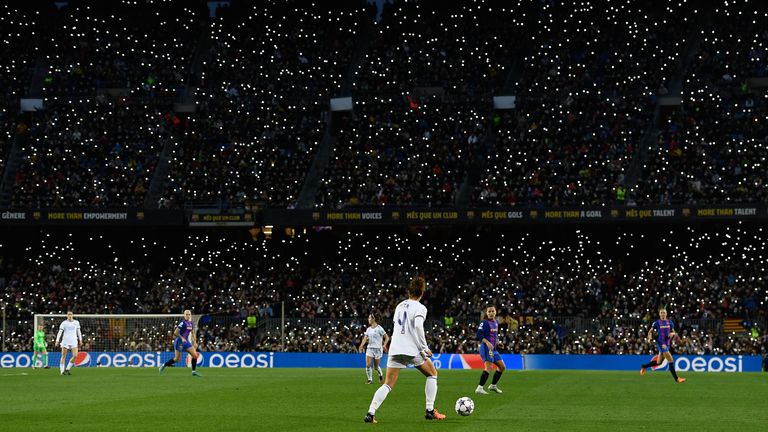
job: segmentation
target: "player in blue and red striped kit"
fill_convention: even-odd
[[[196,338],[194,330],[194,325],[192,321],[192,314],[191,310],[184,310],[184,319],[176,327],[174,331],[174,357],[166,362],[159,369],[161,375],[165,368],[173,365],[180,360],[182,352],[187,352],[190,357],[192,372],[192,376],[200,376],[196,369],[198,355],[196,350],[197,346]]]
[[[494,363],[498,369],[493,375],[492,383],[488,389],[497,393],[502,393],[497,384],[502,374],[506,370],[505,364],[496,348],[498,341],[498,324],[495,318],[496,314],[495,306],[491,305],[486,308],[486,319],[481,322],[477,332],[476,338],[480,343],[479,351],[484,364],[484,369],[479,384],[476,389],[476,393],[483,394],[489,394],[483,388],[488,379]]]
[[[672,338],[677,337],[673,321],[667,319],[667,310],[663,307],[658,310],[660,319],[655,321],[649,331],[647,339],[651,343],[654,329],[658,333],[657,344],[659,355],[655,357],[648,363],[642,365],[640,372],[641,376],[645,374],[647,368],[659,365],[666,359],[669,365],[669,369],[675,381],[679,383],[685,382],[685,378],[679,378],[676,373],[674,360],[670,352]]]

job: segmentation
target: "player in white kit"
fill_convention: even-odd
[[[71,375],[70,369],[74,366],[74,361],[78,353],[78,345],[82,343],[82,335],[79,321],[75,320],[72,311],[67,311],[67,320],[63,321],[56,338],[56,345],[61,345],[60,371],[61,375]],[[65,362],[68,351],[72,351],[72,357],[65,368]]]
[[[426,285],[423,277],[416,277],[410,282],[408,290],[408,299],[399,303],[395,310],[393,335],[389,353],[385,383],[376,391],[364,421],[368,423],[377,423],[375,416],[376,412],[396,383],[401,369],[412,365],[427,377],[425,386],[426,404],[425,419],[430,420],[441,420],[446,417],[434,408],[434,403],[437,393],[437,371],[430,359],[432,353],[429,349],[427,344],[423,326],[427,313],[427,308],[419,302],[424,293]]]
[[[378,313],[371,313],[368,318],[369,326],[359,348],[360,353],[364,352],[364,347],[367,341],[368,345],[366,351],[366,366],[367,384],[372,384],[372,371],[371,364],[372,362],[379,376],[380,383],[383,383],[383,373],[380,367],[382,352],[386,352],[386,346],[389,340],[389,336],[381,325],[377,325],[380,320]]]

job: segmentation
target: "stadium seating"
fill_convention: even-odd
[[[172,157],[170,180],[167,196],[179,201],[224,201],[231,204],[247,201],[259,201],[282,207],[295,205],[305,176],[325,130],[328,100],[339,88],[347,69],[355,35],[362,20],[363,8],[331,7],[291,1],[254,4],[241,1],[210,23],[212,45],[203,76],[203,84],[197,92],[197,111],[191,115],[189,128],[175,138],[177,150]]]
[[[646,236],[643,230],[626,233],[619,229],[592,229],[574,234],[565,229],[523,235],[500,229],[495,240],[453,230],[445,233],[373,232],[309,233],[298,238],[258,242],[223,233],[185,235],[180,233],[126,240],[117,233],[91,238],[56,232],[26,235],[4,246],[26,252],[3,262],[4,299],[11,305],[7,317],[19,331],[9,338],[21,348],[28,342],[29,322],[32,312],[61,312],[73,307],[77,313],[172,313],[187,308],[214,318],[203,326],[206,347],[249,349],[279,345],[280,303],[285,301],[290,349],[335,352],[352,351],[360,339],[369,311],[379,310],[387,324],[411,275],[423,274],[430,286],[422,302],[429,308],[430,338],[440,352],[471,352],[477,348],[473,333],[481,312],[491,302],[498,305],[507,345],[516,352],[609,353],[649,353],[653,347],[642,341],[658,307],[665,304],[686,337],[681,344],[694,352],[720,353],[759,352],[765,341],[733,336],[723,331],[725,320],[734,318],[765,328],[766,314],[760,303],[768,300],[758,246],[766,239],[758,226],[728,228],[725,232],[681,227],[663,235]],[[150,345],[166,343],[163,334],[140,336]],[[257,315],[261,327],[247,330],[244,317]],[[643,263],[634,261],[654,249],[658,257]],[[679,253],[678,245],[694,245],[702,251]],[[744,259],[730,255],[729,248],[747,251]],[[455,318],[453,327],[442,322],[446,315]],[[721,262],[717,267],[705,264],[714,260]]]
[[[308,197],[316,209],[379,206],[456,207],[463,189],[474,206],[534,207],[623,205],[616,188],[629,187],[629,167],[638,166],[631,197],[636,205],[687,205],[763,202],[768,198],[766,171],[768,99],[762,80],[768,76],[766,16],[747,2],[718,2],[714,9],[683,3],[660,6],[642,0],[562,2],[452,1],[437,10],[420,1],[386,4],[380,21],[372,22],[372,9],[357,2],[235,1],[211,18],[205,2],[140,0],[111,3],[73,0],[64,6],[0,6],[0,26],[5,30],[0,49],[0,169],[10,201],[15,209],[156,207],[147,191],[160,184],[161,207],[238,206],[257,201],[269,207],[295,207],[313,165],[320,182]],[[650,353],[654,348],[643,339],[658,306],[666,304],[682,328],[678,353],[765,353],[766,339],[731,334],[754,323],[766,331],[763,230],[756,226],[676,227],[671,234],[620,227],[580,230],[451,227],[437,234],[424,229],[310,231],[295,237],[258,243],[229,232],[169,233],[80,232],[23,230],[0,240],[0,289],[12,330],[5,340],[15,350],[29,349],[31,315],[38,312],[171,313],[187,307],[212,318],[201,326],[203,350],[356,351],[370,310],[380,310],[388,321],[408,279],[418,273],[428,278],[429,340],[437,352],[475,352],[474,327],[488,302],[499,305],[505,350],[532,353]],[[150,330],[126,338],[127,349],[167,349],[167,333]],[[682,81],[682,105],[656,110],[659,98],[668,94],[675,72]],[[46,107],[34,113],[20,113],[20,99],[39,90]],[[330,113],[328,103],[333,96],[352,96],[356,104],[352,113]],[[493,110],[492,96],[516,95],[515,110]],[[274,321],[283,302],[290,318],[285,343]],[[327,168],[315,163],[322,147],[331,155]],[[16,134],[24,134],[13,154],[20,164],[8,164]],[[244,327],[245,316],[259,315],[257,328]],[[690,65],[680,58],[697,46]]]
[[[150,182],[166,137],[173,126],[166,115],[170,111],[152,104],[129,103],[101,94],[92,102],[87,102],[83,105],[49,101],[44,110],[36,113],[27,145],[22,148],[23,162],[16,174],[12,205],[17,208],[62,208],[143,207],[145,194]]]
[[[128,90],[128,95],[135,97],[168,98],[172,100],[179,95],[186,83],[190,63],[197,41],[206,12],[199,2],[186,2],[174,0],[162,2],[142,1],[111,4],[102,2],[70,1],[65,7],[52,9],[48,18],[53,25],[46,28],[38,43],[40,52],[48,64],[48,72],[45,77],[45,95],[50,99],[84,97],[93,97],[98,89],[119,88]]]
[[[768,96],[762,88],[753,88],[749,79],[766,77],[765,30],[768,20],[764,14],[741,2],[717,10],[712,19],[702,31],[702,43],[684,81],[682,110],[667,115],[660,128],[656,150],[645,168],[636,199],[639,204],[712,204],[724,202],[758,202],[766,200],[765,158],[766,154],[766,115],[768,108]]]
[[[624,184],[625,174],[653,114],[653,101],[657,93],[667,82],[674,69],[687,27],[683,6],[669,6],[664,10],[648,3],[629,1],[617,9],[603,2],[574,3],[560,2],[544,7],[543,22],[532,29],[532,52],[526,56],[523,70],[513,93],[517,95],[517,107],[513,113],[499,113],[496,122],[498,137],[483,176],[474,193],[473,202],[482,205],[602,205],[615,203],[615,188]],[[675,22],[683,25],[673,28],[671,16]],[[595,10],[607,11],[596,15]]]
[[[662,114],[657,142],[636,179],[630,202],[641,204],[691,204],[760,201],[766,187],[761,164],[764,140],[765,94],[748,80],[768,75],[763,44],[765,17],[741,3],[706,13],[683,4],[660,7],[634,0],[615,5],[604,1],[507,4],[485,0],[453,4],[437,10],[417,1],[385,6],[381,21],[371,24],[371,9],[353,2],[328,5],[270,1],[258,6],[237,0],[210,19],[203,2],[126,2],[115,7],[72,0],[66,7],[3,7],[12,38],[3,47],[3,161],[15,132],[18,98],[41,83],[49,114],[66,102],[83,129],[97,126],[89,115],[99,110],[98,94],[117,89],[117,104],[123,99],[147,116],[169,112],[177,101],[197,104],[195,113],[175,113],[184,123],[169,142],[172,152],[153,142],[151,152],[154,164],[169,163],[161,179],[166,203],[259,201],[277,207],[294,207],[328,127],[328,99],[348,87],[357,104],[350,120],[336,123],[332,157],[313,199],[316,206],[385,205],[453,206],[475,166],[483,169],[469,193],[472,204],[498,206],[547,206],[624,204],[615,191],[626,186],[628,166],[645,156],[637,148],[653,125],[656,100],[666,94],[686,45],[701,33],[699,53],[690,66],[682,69],[684,109]],[[92,184],[69,186],[87,199],[64,200],[47,186],[21,179],[12,202],[18,206],[143,206],[149,184],[142,184],[132,197],[93,198]],[[49,164],[29,164],[20,171],[22,178],[64,176]],[[493,113],[490,97],[501,94],[516,95],[517,108]],[[118,176],[107,189],[136,190],[133,176]],[[94,156],[99,169],[110,161],[109,148]],[[38,141],[33,151],[49,151],[59,144]],[[113,31],[134,20],[141,24],[124,31]],[[491,127],[494,139],[485,140]]]
[[[28,88],[30,72],[33,65],[34,57],[33,43],[34,39],[34,21],[30,19],[30,13],[4,3],[0,8],[0,28],[4,29],[3,41],[0,45],[0,173],[4,172],[5,167],[14,137],[17,132],[17,117],[20,99],[26,94]],[[23,125],[22,130],[27,128]]]
[[[409,96],[385,102],[373,101],[362,103],[353,120],[338,133],[333,157],[323,179],[316,202],[317,206],[338,207],[361,205],[407,205],[454,206],[457,191],[462,183],[477,146],[479,137],[483,135],[484,123],[480,108],[469,101],[445,102],[433,97],[423,99]]]

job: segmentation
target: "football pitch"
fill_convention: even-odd
[[[305,431],[509,431],[638,431],[659,430],[682,431],[765,431],[768,419],[768,373],[684,373],[687,383],[675,384],[667,372],[652,372],[641,378],[637,373],[621,372],[529,371],[505,373],[499,385],[505,394],[474,395],[479,371],[441,371],[436,407],[449,417],[438,424],[424,420],[424,378],[415,370],[404,370],[397,385],[377,414],[378,425],[364,424],[363,419],[377,384],[365,385],[364,369],[201,369],[202,378],[192,378],[187,368],[168,369],[162,377],[152,368],[91,368],[75,369],[72,376],[60,376],[54,368],[48,370],[0,369],[0,431],[42,431],[72,429],[80,431]],[[468,417],[459,417],[453,410],[455,399],[469,395],[476,403],[475,413]]]

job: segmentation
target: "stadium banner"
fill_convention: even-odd
[[[186,226],[185,212],[181,210],[135,209],[119,209],[65,210],[60,209],[50,210],[36,210],[0,209],[0,224],[5,225],[75,225],[80,226],[93,225],[130,226],[136,225],[155,226]]]
[[[275,352],[200,352],[198,356],[198,366],[218,368],[357,368],[364,367],[366,354],[314,353]],[[158,367],[173,356],[173,352],[80,352],[75,362],[76,367]],[[482,369],[483,366],[479,354],[435,354],[431,359],[438,369]],[[14,367],[27,368],[32,366],[33,352],[8,352],[0,354],[0,368],[10,368]],[[508,369],[523,370],[523,357],[517,354],[503,354],[502,357]],[[54,368],[58,367],[61,353],[51,351],[48,355],[48,365]],[[180,364],[189,366],[190,360],[189,355],[183,354]],[[382,357],[382,367],[386,367],[387,354]],[[36,366],[42,366],[40,358]]]
[[[465,223],[476,224],[584,223],[648,221],[671,222],[718,220],[768,219],[768,208],[765,204],[700,207],[629,207],[577,208],[471,208],[379,207],[347,209],[302,209],[264,208],[259,212],[189,212],[182,210],[116,208],[112,209],[40,209],[36,210],[0,209],[0,225],[113,226],[184,226],[199,227],[222,226],[253,226],[257,220],[259,225],[291,226],[376,225],[444,225]]]
[[[365,354],[260,352],[200,352],[198,358],[198,366],[217,368],[359,368],[365,365]],[[651,355],[537,355],[501,354],[508,370],[575,370],[638,371],[641,364],[650,360]],[[759,356],[696,356],[685,355],[674,358],[677,372],[761,372],[763,359]],[[75,362],[77,367],[158,367],[173,356],[173,352],[81,352]],[[482,369],[483,363],[479,354],[436,354],[431,358],[437,369]],[[0,353],[0,368],[31,368],[33,355],[29,352]],[[50,352],[47,364],[53,368],[58,367],[60,352]],[[190,358],[185,353],[178,365],[190,367]],[[387,355],[382,357],[382,367],[386,367]],[[667,370],[666,363],[654,370]]]
[[[525,370],[590,370],[613,371],[639,371],[640,365],[650,361],[652,355],[525,355],[523,361]],[[674,357],[677,372],[760,372],[762,368],[762,356],[734,355],[730,356],[688,355],[680,355]],[[653,370],[667,370],[666,361],[663,366]]]
[[[249,212],[241,213],[229,213],[225,212],[221,213],[199,213],[195,212],[190,215],[189,222],[190,227],[224,226],[241,226],[250,227],[254,225],[254,219],[253,214]]]
[[[321,209],[286,209],[266,208],[261,212],[264,225],[291,226],[372,225],[426,225],[468,223],[495,224],[536,223],[571,223],[657,221],[662,222],[679,221],[768,219],[768,210],[765,204],[748,205],[715,206],[705,207],[624,207],[578,208],[479,208],[459,209],[455,208],[393,207],[378,207],[335,210]]]

